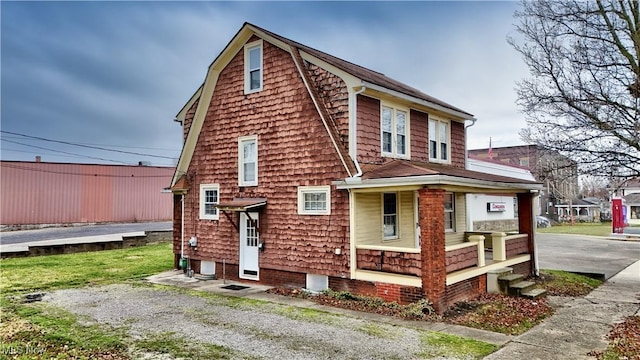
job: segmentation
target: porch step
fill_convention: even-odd
[[[537,299],[546,296],[548,290],[539,288],[534,288],[534,289],[521,293],[521,296],[530,299]]]
[[[524,293],[531,291],[535,289],[536,283],[531,281],[520,281],[516,283],[509,286],[508,291],[509,295],[519,296],[523,296],[523,292]]]
[[[515,274],[511,273],[506,275],[501,276],[498,278],[498,282],[500,293],[506,294],[510,293],[509,289],[514,285],[522,281],[524,277],[523,276],[519,274]]]

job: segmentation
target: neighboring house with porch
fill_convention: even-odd
[[[626,211],[627,220],[628,224],[635,225],[640,225],[640,178],[632,178],[624,182],[620,187],[619,191],[622,197],[625,201]]]
[[[274,285],[350,291],[405,303],[427,297],[440,312],[454,302],[486,292],[487,271],[511,265],[517,273],[530,274],[535,271],[533,204],[541,186],[535,182],[465,169],[465,122],[474,118],[471,114],[378,73],[295,42],[246,22],[208,69],[204,82],[176,116],[183,127],[184,145],[172,183],[174,198],[174,242],[175,266],[184,261],[195,273]],[[467,232],[466,194],[511,194],[518,199],[518,234],[507,236],[500,232],[490,238],[494,252],[485,257],[484,237]]]
[[[586,198],[582,199],[574,199],[570,201],[563,202],[555,206],[558,218],[557,220],[561,222],[569,222],[573,221],[578,222],[600,222],[600,217],[602,209],[601,200],[596,198]]]

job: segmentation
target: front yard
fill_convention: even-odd
[[[227,297],[206,292],[151,285],[140,279],[172,268],[171,244],[161,244],[128,249],[54,256],[5,259],[0,261],[2,312],[0,316],[0,359],[127,359],[150,358],[175,359],[179,358],[204,359],[315,358],[320,359],[342,357],[357,359],[381,357],[392,359],[432,358],[479,359],[496,350],[495,345],[457,336],[308,309],[243,298]]]

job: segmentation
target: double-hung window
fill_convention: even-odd
[[[238,186],[258,186],[258,138],[255,136],[248,136],[239,138],[238,143],[238,167],[239,179]]]
[[[431,161],[446,163],[450,162],[450,122],[436,119],[430,119],[428,131],[429,133],[429,157]]]
[[[302,215],[329,215],[331,210],[330,193],[330,186],[302,186],[298,188],[298,213]]]
[[[263,86],[263,62],[262,41],[261,40],[245,45],[244,50],[245,76],[245,94],[261,91]]]
[[[387,106],[381,106],[381,137],[382,155],[385,156],[405,158],[408,157],[408,112],[406,111]]]
[[[217,220],[219,219],[218,209],[214,206],[219,204],[219,184],[200,184],[200,200],[199,205],[200,215],[200,219]]]
[[[398,239],[398,214],[397,193],[383,193],[383,236],[384,240]]]
[[[453,193],[444,193],[444,222],[445,232],[455,232],[455,198]]]

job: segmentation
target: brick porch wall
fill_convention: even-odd
[[[458,302],[470,299],[482,294],[486,293],[486,274],[484,274],[473,278],[468,279],[446,287],[446,306],[448,307],[453,305]]]

